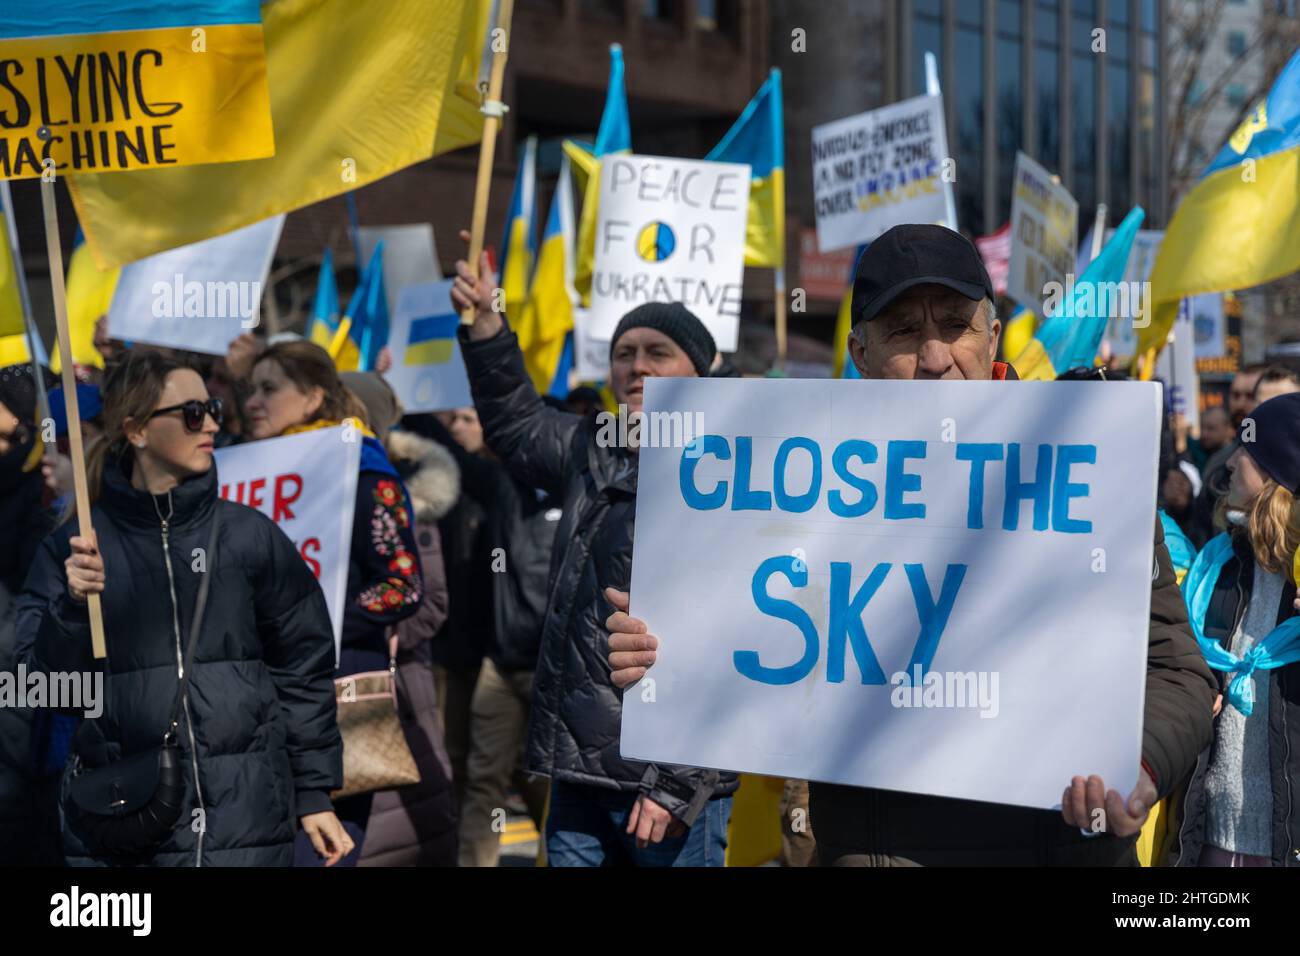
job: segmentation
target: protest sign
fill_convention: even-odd
[[[1220,359],[1225,356],[1227,349],[1227,322],[1224,309],[1223,297],[1222,293],[1210,293],[1192,297],[1186,301],[1191,314],[1195,344],[1195,360],[1202,361]]]
[[[943,223],[947,221],[946,195],[951,189],[951,181],[944,178],[944,164],[948,157],[942,101],[940,96],[921,96],[813,128],[812,135],[813,186],[818,246],[823,253],[870,242],[892,226],[905,223]]]
[[[0,20],[0,78],[7,93],[0,126],[0,179],[40,177],[47,165],[59,175],[250,160],[275,154],[260,8],[257,0],[226,0],[220,3],[175,0],[166,4],[107,4],[100,0],[60,0],[56,10],[41,0],[5,0],[5,15]]]
[[[399,295],[390,325],[389,346],[393,365],[384,375],[408,414],[469,406],[472,402],[466,371],[456,337],[460,319],[449,298],[453,279],[406,286]]]
[[[224,356],[230,341],[259,324],[262,294],[285,218],[282,214],[233,232],[155,255],[123,266],[109,311],[108,328],[113,338]]]
[[[251,506],[274,520],[294,544],[323,589],[335,635],[336,661],[340,650],[362,433],[348,424],[217,449],[215,456],[221,498]]]
[[[1196,370],[1196,350],[1192,299],[1183,299],[1168,342],[1157,358],[1155,377],[1165,383],[1169,414],[1184,415],[1194,436],[1200,434],[1200,399],[1199,376]]]
[[[623,314],[646,302],[680,302],[707,325],[720,351],[729,352],[737,348],[750,184],[750,166],[645,156],[611,155],[602,160],[589,328],[592,338],[609,340]]]
[[[1137,347],[1137,329],[1150,319],[1145,312],[1150,302],[1149,289],[1149,278],[1164,235],[1164,230],[1139,230],[1136,234],[1125,269],[1123,280],[1131,288],[1140,288],[1148,290],[1147,295],[1136,297],[1143,305],[1135,319],[1134,315],[1116,315],[1109,320],[1105,337],[1113,354],[1122,358],[1132,358]],[[1104,241],[1108,243],[1114,235],[1114,230],[1107,230]]]
[[[593,337],[589,331],[589,310],[579,307],[574,308],[574,335],[575,369],[578,381],[603,381],[609,377],[610,341]]]
[[[625,757],[1041,808],[1055,807],[1072,776],[1096,774],[1126,796],[1136,783],[1140,759],[1152,570],[1160,391],[1158,383],[843,381],[647,378],[630,608],[660,640],[658,662],[623,698],[621,752]],[[684,448],[664,441],[663,412],[696,425],[697,442]]]
[[[383,226],[362,226],[357,230],[361,262],[369,262],[379,242],[384,242],[383,261],[384,286],[387,302],[396,303],[403,289],[414,284],[436,282],[444,278],[437,259],[435,238],[432,225],[428,223]]]
[[[1012,243],[1006,292],[1009,297],[1036,314],[1042,315],[1047,283],[1056,282],[1064,286],[1076,262],[1078,205],[1067,189],[1043,167],[1022,153],[1017,153],[1012,204]]]

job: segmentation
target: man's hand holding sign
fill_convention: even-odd
[[[627,592],[609,590],[609,661],[615,686],[645,685],[624,696],[622,750],[626,756],[829,781],[813,785],[813,824],[838,855],[879,852],[923,862],[976,858],[990,845],[964,833],[1006,803],[999,825],[1016,820],[1006,845],[1063,862],[1085,837],[1135,835],[1159,797],[1187,772],[1208,733],[1214,686],[1187,631],[1162,544],[1156,547],[1156,577],[1143,529],[1152,527],[1159,395],[1152,384],[979,384],[1012,376],[995,358],[999,330],[987,277],[970,244],[943,229],[911,226],[889,232],[863,257],[855,286],[852,356],[865,379],[970,380],[970,385],[666,380],[647,383],[646,408],[704,415],[705,433],[684,449],[643,448],[633,589],[644,611],[633,617]],[[835,806],[869,794],[916,810],[916,799],[931,800],[958,836],[864,835],[858,822],[869,814]],[[1059,809],[1060,833],[1044,834],[1034,810]]]

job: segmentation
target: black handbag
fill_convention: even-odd
[[[79,756],[74,756],[68,791],[69,801],[66,811],[71,828],[93,854],[102,857],[135,857],[147,854],[168,840],[183,812],[186,784],[183,774],[183,757],[176,738],[215,562],[220,510],[215,508],[206,555],[208,566],[200,582],[190,634],[169,724],[159,745],[97,768],[84,767]]]

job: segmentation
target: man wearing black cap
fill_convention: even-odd
[[[474,325],[460,330],[462,353],[487,444],[519,481],[563,497],[562,513],[554,540],[548,601],[535,677],[524,769],[552,778],[545,838],[549,865],[722,866],[736,774],[624,760],[619,751],[622,694],[609,680],[604,620],[614,611],[605,589],[627,589],[630,580],[639,450],[608,440],[614,429],[598,427],[596,415],[579,416],[544,405],[527,375],[515,333],[490,305],[496,280],[484,255],[476,281],[459,261],[452,297],[458,309],[475,309]],[[642,411],[644,380],[652,376],[707,376],[716,354],[715,342],[703,323],[679,303],[648,303],[624,315],[611,338],[610,377],[614,399],[630,413]]]
[[[1194,641],[1157,520],[1145,708],[1143,757],[1138,786],[1126,799],[1097,776],[1063,781],[1062,812],[1057,812],[813,782],[810,789],[810,819],[822,865],[1106,865],[1136,863],[1135,837],[1155,802],[1180,784],[1209,739],[1215,684]],[[939,225],[901,225],[886,232],[864,251],[857,265],[851,306],[854,325],[849,342],[851,357],[864,379],[1014,380],[1014,369],[994,360],[1001,328],[995,312],[993,287],[977,251],[967,239]],[[654,662],[657,639],[646,633],[644,623],[627,616],[625,596],[618,596],[619,612],[609,618],[612,678],[621,687],[637,682]],[[1086,701],[1065,701],[1086,721]],[[1106,832],[1094,832],[1100,820]]]

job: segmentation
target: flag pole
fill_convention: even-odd
[[[53,181],[41,178],[41,193],[56,322],[56,335],[61,363],[61,377],[68,423],[69,438],[79,535],[87,539],[93,535],[83,441],[69,333],[64,272]],[[107,658],[100,596],[97,592],[87,596],[93,655],[96,660]]]
[[[478,264],[483,248],[497,134],[506,109],[500,98],[508,53],[510,29],[514,0],[500,0],[496,29],[501,30],[507,41],[498,48],[494,38],[488,41],[493,44],[492,64],[486,97],[481,109],[485,116],[477,174],[468,263],[472,275],[478,277]],[[461,325],[473,324],[474,314],[472,308],[462,312]],[[493,36],[497,30],[489,30],[489,38]]]
[[[1096,210],[1090,256],[1090,261],[1095,260],[1100,253],[1103,244],[1102,240],[1105,232],[1107,217],[1107,207],[1105,203],[1098,203]]]

